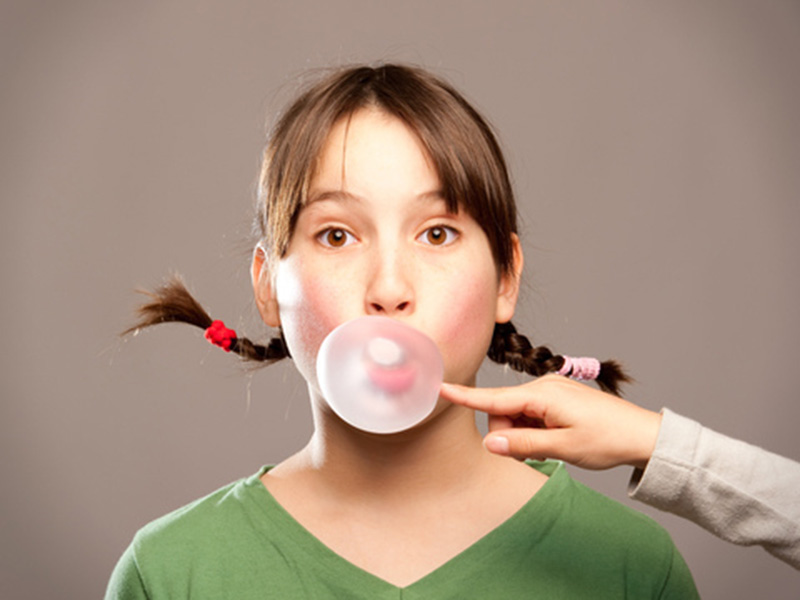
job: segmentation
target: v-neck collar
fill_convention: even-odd
[[[548,480],[522,507],[497,527],[437,568],[405,587],[397,586],[361,568],[333,551],[302,525],[282,506],[262,483],[261,476],[273,467],[265,466],[244,481],[244,485],[249,489],[255,504],[259,507],[265,519],[256,524],[273,544],[286,544],[286,551],[297,553],[298,567],[313,569],[319,578],[324,570],[329,577],[349,580],[358,596],[373,598],[390,598],[435,597],[435,591],[440,585],[450,589],[454,577],[462,577],[465,572],[482,570],[482,565],[493,562],[493,556],[509,549],[529,546],[541,537],[550,526],[558,510],[559,502],[553,501],[570,481],[561,461],[538,462],[528,461],[529,466],[548,476]],[[532,513],[537,513],[536,518],[531,518]]]

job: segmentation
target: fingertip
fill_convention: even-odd
[[[448,400],[453,401],[458,401],[463,394],[460,395],[459,392],[465,387],[458,384],[443,382],[440,387],[440,396]]]
[[[484,441],[484,447],[491,452],[503,456],[508,456],[510,451],[510,447],[508,438],[502,436],[493,435],[485,437]]]

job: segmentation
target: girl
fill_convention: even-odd
[[[315,430],[307,446],[283,462],[230,485],[143,528],[122,557],[109,583],[107,598],[401,598],[697,597],[690,573],[665,531],[652,521],[572,481],[559,463],[524,464],[485,451],[471,410],[440,399],[428,419],[401,434],[377,435],[354,429],[331,411],[319,389],[314,361],[323,338],[339,324],[362,315],[382,315],[408,323],[432,338],[444,356],[444,381],[472,386],[484,356],[538,376],[552,371],[587,378],[592,367],[532,346],[511,326],[523,262],[515,221],[515,206],[503,157],[493,134],[481,116],[450,86],[422,70],[396,65],[342,69],[314,85],[292,103],[275,128],[267,147],[260,182],[258,221],[261,234],[253,255],[252,274],[256,303],[265,323],[281,332],[266,348],[256,345],[209,318],[176,281],[157,291],[135,328],[169,320],[184,320],[205,328],[208,339],[245,357],[273,361],[289,355],[309,385]],[[598,382],[611,391],[626,378],[614,363],[603,363]]]

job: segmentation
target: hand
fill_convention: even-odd
[[[520,459],[529,458],[541,460],[549,458],[562,460],[587,469],[605,469],[625,464],[641,468],[645,467],[654,449],[662,416],[607,393],[558,375],[547,375],[522,385],[503,388],[476,388],[444,383],[440,392],[441,397],[450,402],[489,413],[489,432],[483,443],[490,452]]]

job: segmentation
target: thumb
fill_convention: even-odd
[[[509,456],[520,460],[525,459],[543,460],[548,459],[564,459],[562,448],[568,448],[568,442],[565,438],[566,432],[560,429],[543,429],[522,428],[493,431],[484,438],[484,446],[491,452],[503,456]]]

